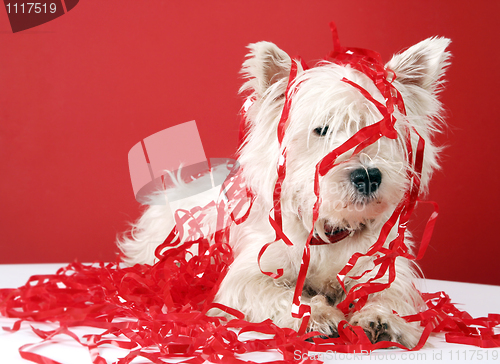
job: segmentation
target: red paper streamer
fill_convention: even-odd
[[[307,358],[308,351],[325,352],[357,353],[392,347],[407,348],[396,342],[371,343],[362,328],[341,322],[338,328],[339,338],[321,339],[318,332],[305,333],[310,311],[308,306],[299,304],[309,260],[312,230],[305,246],[294,298],[294,317],[304,317],[300,331],[278,327],[269,320],[259,323],[248,323],[240,311],[212,302],[219,286],[233,258],[229,242],[231,225],[244,222],[251,210],[255,197],[238,174],[224,183],[222,191],[229,199],[212,203],[202,208],[176,212],[177,226],[186,227],[179,231],[175,227],[155,253],[159,260],[154,266],[140,265],[124,268],[117,263],[71,264],[52,275],[34,276],[21,288],[0,290],[0,314],[19,319],[8,331],[19,331],[22,322],[56,322],[60,327],[52,331],[45,331],[32,327],[34,333],[47,343],[58,335],[67,335],[88,349],[93,364],[106,364],[98,351],[102,345],[112,345],[130,351],[116,363],[127,364],[139,356],[153,363],[167,363],[166,359],[183,358],[185,363],[201,364],[207,360],[214,363],[245,363],[238,355],[257,351],[278,350],[284,359],[272,363],[296,363],[298,352],[303,363],[321,363]],[[422,166],[424,143],[420,136],[417,150],[413,152],[410,135],[416,131],[408,128],[406,138],[408,154],[410,189],[383,228],[378,240],[366,254],[356,253],[338,275],[340,285],[361,256],[377,254],[375,264],[378,270],[375,278],[352,287],[338,307],[346,312],[355,301],[355,309],[361,309],[369,294],[387,288],[395,278],[394,262],[397,256],[420,260],[428,244],[438,213],[437,205],[433,203],[434,211],[429,219],[417,255],[411,255],[404,241],[404,231],[418,199],[420,170]],[[336,28],[332,22],[334,51],[329,55],[333,62],[350,65],[370,77],[387,101],[385,105],[379,103],[364,89],[347,79],[342,80],[355,88],[377,107],[383,117],[378,123],[362,129],[344,144],[330,153],[316,166],[315,191],[317,198],[313,211],[313,226],[318,217],[319,205],[319,178],[337,165],[336,159],[342,154],[354,148],[353,156],[380,138],[396,138],[394,111],[405,114],[404,104],[400,95],[388,79],[395,79],[392,71],[385,69],[377,53],[362,49],[341,47]],[[500,346],[500,336],[493,331],[500,323],[500,314],[475,319],[465,312],[457,309],[443,291],[432,294],[422,294],[428,310],[403,318],[410,322],[417,321],[425,328],[415,350],[421,349],[432,332],[446,332],[446,341],[486,348]],[[277,168],[278,177],[274,194],[273,218],[270,213],[269,220],[276,233],[276,239],[291,244],[282,230],[280,196],[280,185],[286,176],[286,149]],[[298,85],[294,84],[298,66],[293,62],[277,136],[280,144],[286,132],[290,107]],[[201,235],[201,219],[208,209],[217,210],[217,231],[211,238]],[[30,351],[34,345],[28,344],[19,349],[22,358],[40,364],[60,364],[55,361]],[[91,326],[103,329],[102,334],[79,337],[69,329],[75,326]],[[222,317],[208,317],[205,312],[216,306],[237,318],[230,321]],[[383,248],[389,232],[399,219],[398,237]],[[243,340],[240,335],[247,332],[266,334],[268,338]],[[388,273],[388,284],[376,284],[372,281]],[[202,237],[179,244],[184,234]],[[240,141],[245,139],[246,127],[244,117],[240,129]],[[263,272],[276,279],[284,273],[279,272]],[[260,252],[259,258],[273,242],[269,242]],[[197,247],[198,255],[188,252],[193,247]]]

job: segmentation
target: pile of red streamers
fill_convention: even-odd
[[[0,312],[3,316],[20,319],[7,331],[19,330],[22,322],[56,322],[60,327],[52,331],[45,331],[32,327],[34,333],[47,342],[59,335],[67,335],[88,348],[91,360],[96,364],[107,363],[100,353],[101,347],[112,345],[129,351],[116,363],[125,364],[139,357],[154,363],[168,363],[170,359],[184,358],[182,362],[198,364],[208,361],[215,363],[247,363],[242,354],[276,349],[284,356],[280,363],[304,362],[309,363],[318,361],[308,357],[306,353],[333,351],[345,353],[366,353],[376,349],[394,347],[409,349],[398,343],[386,341],[372,344],[362,328],[341,321],[338,327],[339,338],[320,338],[317,332],[305,333],[311,309],[299,302],[309,262],[312,230],[305,246],[293,303],[292,316],[304,319],[299,331],[278,327],[269,320],[259,323],[246,322],[241,312],[212,302],[233,258],[229,242],[231,225],[243,223],[251,210],[254,197],[238,175],[231,175],[223,185],[223,194],[230,197],[190,211],[178,211],[175,215],[177,224],[165,241],[156,251],[157,262],[154,266],[144,265],[121,267],[119,263],[71,264],[52,275],[33,276],[22,288],[0,290]],[[389,287],[395,277],[394,261],[399,256],[414,260],[423,256],[437,216],[437,205],[428,222],[418,253],[413,255],[405,244],[404,231],[418,199],[420,174],[425,144],[421,137],[414,153],[410,135],[417,132],[408,125],[405,137],[407,150],[409,189],[401,203],[384,226],[377,242],[365,253],[356,253],[337,277],[341,285],[361,256],[374,256],[376,273],[373,278],[352,288],[338,307],[346,313],[353,307],[357,310],[363,307],[369,295]],[[352,157],[381,138],[396,138],[394,110],[405,113],[403,100],[390,81],[394,79],[393,72],[385,68],[377,53],[362,49],[341,47],[333,24],[334,50],[330,56],[333,62],[350,65],[370,77],[386,100],[385,106],[374,100],[368,92],[350,80],[342,80],[363,94],[381,112],[382,120],[359,131],[344,144],[330,153],[316,166],[315,183],[316,202],[313,213],[313,226],[317,219],[320,203],[319,178],[339,164],[335,161],[342,154],[353,149]],[[421,349],[432,332],[446,332],[447,342],[479,346],[483,348],[500,347],[500,336],[493,331],[500,323],[500,314],[474,319],[454,306],[444,291],[433,294],[422,294],[428,310],[403,318],[410,322],[420,322],[424,332],[414,350]],[[276,232],[276,239],[292,245],[282,230],[280,190],[286,175],[286,150],[283,148],[274,195],[274,208],[268,220]],[[300,85],[295,84],[298,66],[293,62],[277,137],[281,144],[284,137],[294,93]],[[206,238],[202,232],[202,220],[208,209],[217,211],[217,233]],[[32,352],[33,345],[29,344],[18,349],[23,358],[39,364],[59,364],[53,360]],[[89,326],[103,329],[102,333],[78,336],[70,329],[77,326]],[[207,311],[215,306],[233,315],[236,319],[206,316]],[[398,238],[386,244],[389,232],[397,224]],[[262,272],[274,278],[280,277],[284,271]],[[243,333],[259,333],[252,339],[245,339]],[[259,259],[270,244],[275,242],[268,242],[260,252]],[[386,283],[374,282],[382,277],[388,277]],[[367,272],[353,279],[361,279]],[[244,124],[239,132],[243,136]]]
[[[116,362],[120,364],[130,363],[134,358],[141,357],[153,363],[168,363],[168,359],[183,358],[186,363],[200,364],[207,360],[214,363],[245,363],[240,354],[277,349],[283,356],[281,363],[297,363],[297,357],[306,358],[309,352],[367,353],[373,350],[397,346],[403,348],[401,344],[390,342],[371,344],[362,329],[343,322],[339,325],[339,338],[319,339],[314,332],[302,335],[290,329],[277,327],[270,320],[259,323],[251,323],[243,320],[243,314],[233,311],[238,318],[228,322],[223,318],[206,316],[205,312],[210,306],[210,300],[219,281],[219,272],[228,268],[227,253],[216,249],[204,259],[185,261],[185,255],[180,252],[169,254],[153,267],[147,265],[122,268],[114,263],[87,265],[75,263],[61,269],[54,275],[34,276],[21,288],[0,290],[1,315],[19,319],[9,331],[17,331],[23,321],[32,322],[50,321],[58,323],[60,327],[52,331],[43,331],[32,326],[34,333],[48,342],[58,335],[67,335],[87,348],[94,364],[107,364],[99,352],[101,347],[112,345],[130,351],[127,355]],[[494,333],[494,327],[500,324],[500,315],[491,314],[486,318],[471,318],[469,314],[458,310],[443,291],[433,294],[423,294],[429,309],[411,317],[405,317],[409,321],[420,321],[425,328],[417,350],[424,344],[431,332],[446,332],[447,342],[473,345],[484,348],[500,347],[500,335]],[[60,364],[55,361],[30,351],[35,346],[28,344],[19,349],[21,357],[39,364]],[[89,326],[103,329],[102,334],[79,337],[69,329],[76,326]],[[264,334],[264,338],[244,339],[240,336],[248,332]],[[208,263],[209,256],[217,258]],[[305,364],[314,360],[304,359]]]

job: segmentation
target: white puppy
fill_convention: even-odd
[[[247,320],[258,322],[270,318],[278,325],[299,330],[302,320],[292,315],[292,302],[307,239],[311,231],[316,239],[326,244],[310,246],[310,260],[300,302],[312,308],[307,330],[318,331],[327,336],[336,336],[338,323],[343,320],[363,328],[372,342],[391,340],[409,347],[416,346],[421,329],[400,317],[418,313],[424,303],[413,283],[416,267],[409,259],[398,257],[395,264],[396,278],[387,289],[370,294],[364,307],[353,312],[344,313],[336,306],[356,284],[366,282],[375,276],[374,256],[361,257],[345,279],[345,291],[336,277],[356,252],[366,253],[379,237],[383,226],[401,202],[410,187],[408,147],[405,143],[408,131],[413,130],[411,140],[413,151],[417,149],[417,132],[425,141],[420,192],[425,192],[432,173],[438,166],[437,158],[438,148],[432,143],[432,135],[439,127],[441,107],[437,97],[449,56],[445,50],[450,41],[444,38],[430,38],[393,57],[386,67],[394,72],[392,84],[404,100],[406,115],[397,107],[393,114],[397,136],[394,140],[384,136],[357,153],[350,150],[340,155],[337,161],[343,161],[318,178],[320,203],[318,219],[313,216],[315,202],[315,169],[324,157],[344,143],[364,127],[376,124],[383,117],[375,105],[359,88],[366,90],[373,99],[385,105],[387,100],[369,77],[350,65],[324,61],[310,69],[305,69],[272,43],[262,42],[250,45],[250,51],[242,71],[247,80],[241,90],[250,93],[246,117],[247,136],[239,151],[240,174],[255,197],[249,216],[241,225],[231,225],[230,242],[235,259],[218,290],[215,301],[243,312]],[[133,227],[131,236],[118,242],[128,264],[154,263],[154,250],[167,236],[174,225],[169,206],[152,204]],[[282,230],[293,245],[288,245],[279,240],[263,249],[267,244],[276,240],[276,232],[268,221],[273,209],[278,165],[286,149],[286,176],[279,192],[281,204]],[[277,139],[278,128],[286,99],[291,101],[282,144]],[[205,234],[210,237],[214,232],[215,209],[207,209]],[[205,194],[205,202],[199,196],[190,199],[191,206],[185,206],[186,201],[179,201],[176,207],[189,208],[196,203],[204,207],[214,196]],[[397,236],[397,223],[386,238],[385,247]],[[282,268],[284,274],[274,279],[262,272],[276,272]],[[297,70],[296,78],[288,85],[293,61]],[[388,282],[388,272],[375,282]],[[406,244],[411,250],[412,244],[407,233]]]

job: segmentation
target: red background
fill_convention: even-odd
[[[126,228],[126,223],[139,217],[139,204],[134,200],[127,162],[128,150],[140,140],[170,126],[196,119],[207,157],[230,157],[236,150],[240,101],[237,91],[241,83],[238,73],[249,42],[271,40],[292,55],[300,55],[308,61],[322,58],[332,47],[328,23],[333,20],[338,24],[342,44],[378,50],[387,61],[392,54],[429,36],[442,35],[452,39],[453,64],[449,71],[447,88],[442,96],[447,111],[449,127],[438,138],[439,143],[447,146],[443,154],[442,169],[432,181],[430,198],[440,204],[440,214],[433,238],[422,264],[426,277],[452,280],[500,284],[499,262],[500,248],[497,232],[500,176],[497,167],[499,123],[499,46],[498,16],[500,8],[499,1],[371,1],[176,1],[88,0],[81,2],[66,15],[35,28],[12,34],[4,7],[0,10],[0,263],[68,262],[76,258],[82,261],[111,260],[116,257],[115,236]]]

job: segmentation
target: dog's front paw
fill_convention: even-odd
[[[311,316],[308,329],[309,332],[316,331],[322,334],[320,337],[327,338],[338,337],[338,333],[337,328],[338,324],[341,320],[345,320],[344,314],[337,308],[328,304],[328,301],[326,297],[322,295],[317,295],[312,298],[310,303],[311,309]]]
[[[368,321],[368,323],[353,323],[356,325],[362,326],[369,340],[373,343],[384,341],[393,341],[392,334],[391,330],[389,328],[389,324],[383,320],[379,317],[374,321]]]
[[[351,325],[358,326],[364,329],[367,336],[372,343],[376,343],[384,341],[388,341],[397,342],[409,348],[413,348],[418,342],[421,331],[416,325],[408,322],[385,308],[377,306],[366,307],[353,315],[349,321]]]

